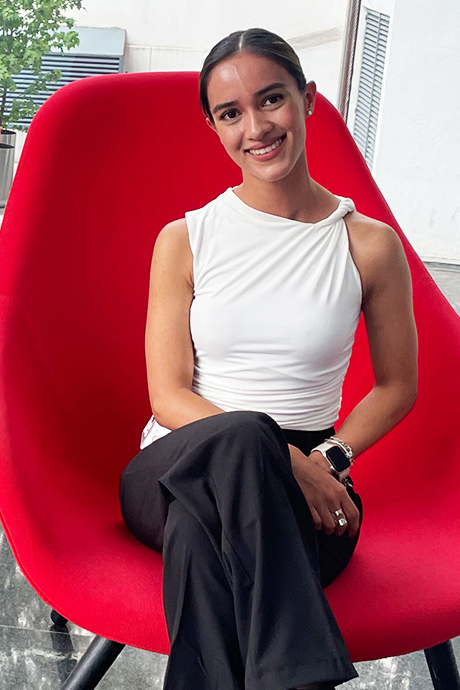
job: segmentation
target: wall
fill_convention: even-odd
[[[460,61],[460,3],[456,0],[396,0],[392,21],[380,118],[378,145],[375,155],[373,173],[384,195],[407,236],[422,259],[427,260],[460,264],[460,93],[457,84]]]
[[[335,103],[337,98],[343,31],[347,6],[346,0],[316,0],[305,3],[298,0],[235,0],[231,3],[218,3],[213,0],[171,0],[166,4],[144,0],[83,0],[84,9],[71,12],[79,26],[124,28],[127,33],[127,43],[125,71],[178,70],[199,70],[206,54],[217,41],[232,31],[253,26],[261,26],[278,33],[288,40],[298,52],[308,79],[314,79],[320,91]]]

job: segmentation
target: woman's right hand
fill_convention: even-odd
[[[332,476],[326,460],[319,451],[313,451],[308,457],[295,446],[288,444],[291,458],[291,465],[293,474],[303,493],[310,509],[316,529],[321,530],[328,534],[342,535],[346,530],[351,537],[355,536],[359,528],[360,515],[357,507],[350,497],[344,485]],[[341,527],[337,523],[337,519],[334,515],[334,511],[342,509],[347,524]]]

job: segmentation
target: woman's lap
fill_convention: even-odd
[[[120,501],[124,520],[131,532],[141,541],[157,551],[162,551],[164,527],[167,517],[169,504],[172,497],[159,480],[188,450],[189,440],[194,436],[194,446],[196,450],[196,437],[200,432],[200,428],[209,427],[209,424],[199,424],[205,420],[199,420],[177,430],[153,442],[138,453],[125,468],[120,484]],[[345,568],[351,558],[360,534],[352,538],[346,533],[339,537],[335,535],[327,535],[319,530],[315,536],[317,540],[321,584],[325,588]],[[296,446],[306,454],[314,447],[334,433],[334,426],[322,431],[311,432],[294,430],[281,430],[284,441]],[[362,518],[362,501],[358,495],[350,485],[346,490],[359,509]],[[214,423],[219,416],[222,422],[229,422],[229,415],[238,422],[238,413],[225,413],[214,417]],[[242,419],[250,418],[258,413],[243,414]]]

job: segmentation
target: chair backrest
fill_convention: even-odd
[[[84,438],[93,466],[118,472],[138,450],[140,431],[150,414],[144,355],[144,335],[150,261],[156,236],[163,225],[208,202],[227,187],[240,183],[240,172],[225,153],[217,137],[206,126],[198,104],[197,73],[144,73],[90,77],[63,87],[40,108],[30,128],[9,199],[0,236],[0,295],[13,300],[25,317],[71,433]],[[399,228],[338,112],[320,95],[316,109],[307,126],[307,149],[311,175],[336,194],[352,197],[358,210],[393,225],[404,243],[413,278],[415,308],[420,340],[420,397],[410,415],[368,453],[386,456],[384,472],[389,477],[400,468],[402,454],[409,448],[415,449],[421,471],[433,473],[429,458],[421,456],[422,450],[436,439],[441,453],[460,440],[454,429],[458,411],[460,321]],[[373,379],[364,326],[361,321],[344,387],[341,419],[372,386]],[[364,464],[358,470],[371,493],[380,489]],[[398,491],[405,492],[410,485],[412,469],[405,466]],[[398,453],[390,452],[398,441]]]

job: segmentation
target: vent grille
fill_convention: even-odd
[[[390,16],[367,9],[363,52],[359,82],[357,102],[353,130],[353,136],[368,165],[372,168],[376,140],[383,78]]]
[[[56,91],[61,87],[73,81],[90,76],[122,72],[122,56],[84,55],[73,53],[58,53],[54,52],[42,57],[42,72],[49,72],[56,69],[61,71],[61,80],[47,84],[47,90],[41,91],[28,97],[33,99],[34,103],[40,106]],[[8,94],[6,101],[6,112],[10,111],[13,99],[21,100],[21,95],[24,91],[36,78],[32,70],[24,70],[13,78],[18,87],[16,91]],[[29,126],[32,118],[24,118],[15,123],[9,123],[8,127],[14,129],[15,124]]]

